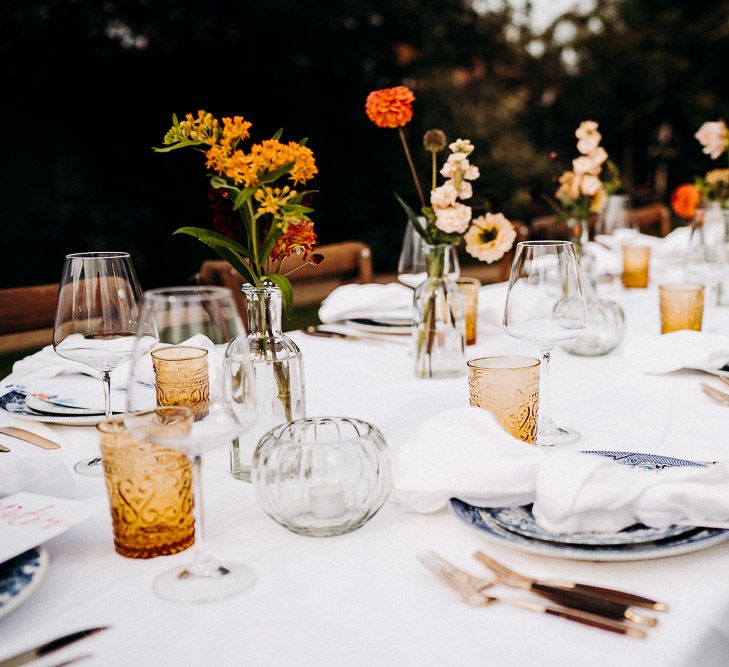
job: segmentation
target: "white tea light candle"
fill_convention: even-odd
[[[308,491],[309,504],[311,513],[317,518],[328,519],[340,516],[345,512],[344,487],[342,483],[335,483],[331,484],[320,484],[313,487]]]

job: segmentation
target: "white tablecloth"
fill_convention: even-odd
[[[618,563],[573,562],[534,556],[490,545],[446,510],[432,515],[407,514],[390,502],[360,531],[334,538],[311,538],[290,534],[259,510],[251,486],[233,479],[226,472],[227,452],[219,448],[207,456],[205,478],[207,527],[210,545],[216,553],[247,563],[259,574],[255,587],[235,598],[211,605],[186,606],[158,600],[149,589],[158,572],[190,558],[189,552],[146,561],[125,559],[114,553],[105,495],[99,497],[100,512],[84,524],[46,544],[52,564],[42,585],[22,606],[0,621],[0,658],[74,630],[108,623],[112,628],[35,664],[44,667],[76,655],[94,653],[89,665],[458,665],[561,665],[566,664],[725,665],[729,655],[729,543],[691,554],[653,561]],[[574,447],[645,451],[707,461],[727,457],[729,410],[712,403],[700,392],[699,381],[711,379],[704,373],[684,371],[666,376],[642,376],[623,366],[619,349],[604,358],[581,358],[556,350],[552,365],[553,410],[559,422],[579,429],[584,437]],[[357,416],[380,426],[393,449],[401,445],[418,421],[435,411],[468,403],[467,380],[415,381],[408,348],[328,340],[292,334],[305,355],[308,414]],[[478,548],[531,575],[572,579],[631,590],[667,602],[671,607],[645,640],[637,641],[503,605],[477,609],[466,606],[417,562],[414,555],[429,548],[478,573],[481,567],[470,556]],[[467,349],[467,357],[537,350],[504,335],[497,319],[503,307],[504,286],[484,287],[481,295],[494,305],[480,323],[478,344]],[[650,289],[616,294],[627,313],[627,336],[658,331],[657,292]],[[94,429],[53,427],[69,465],[96,450]],[[729,310],[707,309],[705,330],[729,332]],[[503,596],[521,595],[503,588]]]

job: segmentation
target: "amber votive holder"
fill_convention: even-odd
[[[668,284],[659,286],[659,296],[661,327],[661,334],[679,330],[701,330],[703,316],[705,287],[701,284]]]
[[[648,287],[649,275],[650,247],[646,246],[637,246],[627,245],[623,247],[623,262],[622,283],[625,288],[644,288]]]
[[[472,345],[476,343],[477,335],[478,309],[478,295],[481,283],[478,279],[472,278],[461,278],[457,280],[457,284],[462,293],[463,299],[466,340],[466,345]]]
[[[208,351],[202,347],[181,346],[160,347],[151,352],[155,379],[157,406],[180,406],[190,408],[196,422],[208,415],[209,394]]]
[[[540,372],[540,360],[533,357],[516,355],[475,358],[468,361],[469,377],[470,405],[484,408],[493,414],[505,430],[515,437],[531,444],[536,444]]]
[[[97,425],[100,441],[106,486],[110,507],[115,551],[125,557],[143,559],[180,552],[193,544],[195,536],[193,512],[192,477],[191,465],[186,455],[178,449],[138,439],[127,430],[122,417],[103,420]],[[189,411],[176,408],[157,408],[153,413],[164,425],[166,439],[171,442],[175,437],[186,437],[190,431],[192,416]]]

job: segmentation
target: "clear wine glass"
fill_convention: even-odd
[[[131,357],[141,297],[141,290],[129,254],[125,252],[89,252],[67,254],[59,289],[53,338],[54,351],[62,357],[87,365],[100,373],[103,381],[105,414],[107,418],[112,417],[111,394],[111,371]],[[99,456],[78,461],[74,468],[77,473],[88,476],[103,476],[103,469]]]
[[[507,334],[538,345],[542,353],[537,445],[549,446],[577,441],[580,436],[577,431],[558,427],[551,416],[549,389],[549,363],[552,349],[558,344],[577,337],[586,328],[586,308],[573,243],[560,241],[530,241],[518,243],[511,270],[504,314],[504,328]]]
[[[426,254],[424,249],[425,241],[414,229],[412,223],[407,222],[397,268],[398,280],[405,285],[414,289],[424,282],[427,277]],[[457,280],[460,276],[460,267],[457,255],[456,248],[452,245],[446,257],[445,273],[453,280]]]
[[[231,383],[226,374],[234,375],[237,382],[249,382],[251,371],[244,329],[229,289],[217,287],[175,287],[145,291],[137,332],[138,344],[131,362],[128,389],[128,413],[125,417],[125,425],[137,437],[178,449],[188,455],[192,468],[196,536],[193,561],[163,572],[154,580],[153,589],[160,598],[180,602],[211,602],[233,596],[253,584],[257,577],[245,564],[219,561],[205,546],[204,537],[202,482],[202,458],[204,452],[216,446],[227,445],[254,425],[255,409],[250,401],[232,406],[224,388]],[[195,418],[188,437],[167,438],[153,418],[155,407],[175,405],[191,409]],[[157,344],[151,351],[145,342],[151,331],[156,335]],[[224,354],[232,342],[235,346],[235,354]],[[160,359],[165,359],[166,366],[160,366]]]

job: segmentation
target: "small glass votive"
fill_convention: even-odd
[[[650,247],[646,246],[639,246],[627,245],[623,247],[623,262],[622,283],[625,288],[646,288],[648,285],[649,275]]]
[[[532,357],[516,355],[477,358],[468,361],[469,375],[470,405],[484,408],[494,415],[505,430],[515,437],[529,443],[536,444],[540,370],[540,360]]]
[[[703,315],[705,286],[698,284],[668,284],[659,286],[659,295],[661,326],[661,334],[679,330],[701,330]]]
[[[392,485],[390,451],[380,431],[369,423],[354,418],[323,417],[299,419],[277,426],[262,437],[253,457],[252,479],[259,503],[264,511],[278,523],[295,533],[320,537],[344,534],[361,527],[380,509],[389,495]]]
[[[193,413],[196,422],[208,415],[209,392],[208,353],[207,349],[188,346],[170,346],[157,348],[151,353],[154,370],[157,406],[180,406],[189,408]]]
[[[463,297],[464,315],[466,338],[466,345],[472,345],[476,343],[477,337],[478,307],[478,295],[481,283],[478,279],[463,277],[457,280],[457,284],[462,292]]]
[[[179,450],[139,440],[127,430],[122,417],[101,421],[98,426],[106,486],[110,505],[115,550],[122,556],[143,559],[180,552],[193,544],[195,535],[194,527],[191,466],[187,457]],[[155,412],[160,422],[160,429],[165,428],[165,438],[185,437],[189,434],[192,422],[190,411],[177,408],[158,408]]]

